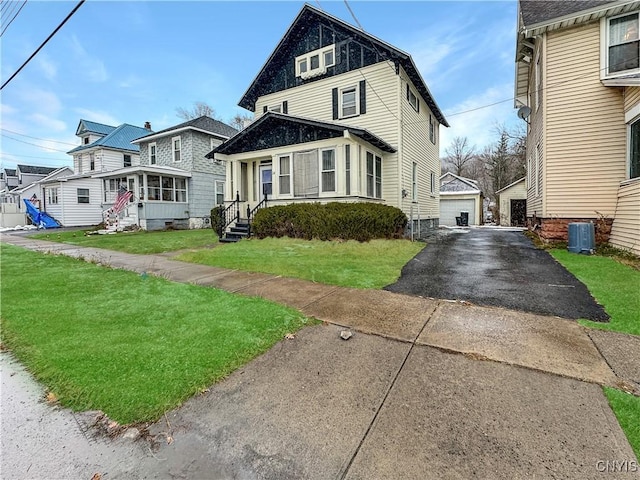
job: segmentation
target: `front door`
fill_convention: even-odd
[[[272,194],[272,167],[271,163],[266,165],[259,165],[259,190],[260,196],[259,201],[262,201],[266,195],[269,200]]]

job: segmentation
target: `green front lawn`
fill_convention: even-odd
[[[182,253],[175,258],[178,260],[233,269],[245,270],[305,279],[321,283],[349,287],[378,289],[395,282],[399,278],[402,267],[424,247],[424,243],[401,240],[373,240],[368,242],[304,240],[285,238],[269,238],[261,240],[253,239],[232,244],[226,244],[215,248]]]
[[[296,331],[308,322],[299,312],[261,299],[237,296],[219,290],[169,282],[161,278],[142,276],[131,272],[109,269],[66,257],[41,254],[0,243],[2,266],[0,282],[2,330],[2,343],[66,406],[78,411],[98,409],[120,423],[152,421],[268,349],[288,333]]]
[[[593,297],[603,306],[611,318],[609,323],[592,322],[585,320],[580,321],[583,325],[600,329],[640,335],[640,271],[616,261],[612,258],[597,255],[593,256],[576,254],[560,249],[554,249],[550,252],[565,268],[586,285]]]
[[[57,232],[53,230],[33,235],[32,238],[47,240],[87,247],[102,248],[136,254],[152,254],[186,249],[207,247],[217,243],[219,238],[212,229],[187,230],[124,232],[113,234],[97,235],[99,234],[85,235],[85,231],[63,231]]]
[[[634,396],[625,392],[610,388],[604,388],[605,393],[612,408],[624,432],[638,459],[640,459],[640,398]]]

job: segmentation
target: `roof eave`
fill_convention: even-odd
[[[210,135],[215,136],[223,140],[228,140],[230,137],[194,126],[187,126],[176,129],[168,130],[162,132],[154,133],[135,139],[130,143],[137,144],[149,141],[155,140],[159,138],[180,133],[187,130],[192,130],[196,131]]]

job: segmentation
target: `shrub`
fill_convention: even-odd
[[[390,206],[372,203],[343,203],[333,202],[328,204],[310,203],[303,203],[271,207],[262,209],[257,212],[252,225],[252,232],[259,238],[288,236],[292,238],[315,239],[325,240],[336,239],[366,241],[376,238],[402,238],[408,221],[407,217],[400,209]]]
[[[220,205],[211,209],[211,226],[213,230],[217,233],[219,237],[222,237],[224,230],[224,223],[222,219],[222,214],[225,208],[224,205]]]

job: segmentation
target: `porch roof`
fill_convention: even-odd
[[[116,178],[131,174],[141,174],[145,173],[149,174],[166,175],[170,175],[176,177],[183,177],[188,178],[192,176],[190,172],[172,167],[153,165],[139,165],[137,166],[133,166],[96,174],[92,175],[92,178]]]
[[[233,154],[242,153],[305,143],[332,138],[342,137],[346,131],[385,152],[394,153],[396,149],[379,137],[362,128],[336,123],[325,122],[307,118],[269,111],[232,138],[218,146],[205,156],[212,159],[216,153],[225,154]]]

